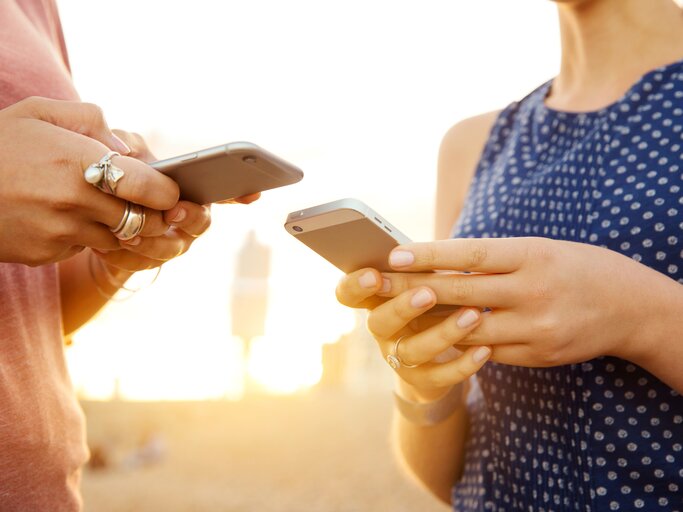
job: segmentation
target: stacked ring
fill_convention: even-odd
[[[124,213],[119,223],[116,227],[111,229],[114,235],[121,240],[126,241],[136,237],[143,230],[145,222],[145,212],[144,207],[127,201]]]

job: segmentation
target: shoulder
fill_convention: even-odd
[[[437,238],[444,238],[448,236],[452,225],[460,213],[471,181],[492,128],[502,110],[497,110],[462,120],[449,129],[442,140],[439,152],[438,167],[435,228]]]
[[[485,145],[493,126],[502,110],[496,110],[465,119],[459,122],[450,128],[443,137],[440,148],[440,157],[448,157],[455,156],[459,158],[478,159]]]

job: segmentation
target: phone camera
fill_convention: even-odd
[[[303,231],[303,228],[297,225],[295,225],[291,227],[294,231],[299,232],[299,233]]]
[[[246,156],[244,156],[242,160],[246,163],[251,164],[256,164],[257,160],[256,156],[248,155]]]

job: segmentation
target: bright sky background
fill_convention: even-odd
[[[265,337],[258,342],[251,365],[253,375],[273,391],[288,392],[314,384],[320,376],[320,347],[353,328],[353,314],[335,302],[334,289],[340,273],[285,232],[282,226],[288,212],[345,197],[358,197],[416,241],[431,238],[436,159],[440,139],[450,126],[465,117],[503,107],[555,75],[560,60],[555,8],[548,0],[390,0],[327,0],[167,1],[120,0],[105,3],[88,0],[59,0],[75,83],[83,100],[101,105],[111,126],[142,133],[160,158],[231,141],[248,140],[284,157],[306,172],[301,184],[266,193],[254,206],[215,206],[213,227],[183,258],[165,265],[158,281],[129,300],[109,306],[99,318],[76,336],[68,355],[75,384],[87,397],[109,397],[117,377],[124,397],[135,399],[195,399],[241,395],[241,345],[230,336],[229,302],[235,254],[250,228],[273,249],[270,307]]]

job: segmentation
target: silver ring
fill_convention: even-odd
[[[118,182],[125,174],[123,170],[112,164],[112,158],[121,154],[111,151],[102,157],[99,162],[92,164],[85,169],[84,174],[85,181],[91,184],[100,190],[111,195],[115,195]]]
[[[398,354],[398,348],[401,341],[407,337],[407,335],[403,335],[397,339],[393,346],[392,352],[386,356],[387,363],[395,370],[402,368],[415,368],[419,366],[419,364],[409,365],[402,360]]]
[[[127,206],[124,215],[116,229],[111,230],[115,236],[121,240],[126,241],[136,237],[144,228],[146,217],[144,207],[133,203],[127,202]]]
[[[130,212],[131,204],[129,201],[126,201],[124,212],[119,223],[115,228],[111,228],[111,231],[115,233],[121,230],[125,224]]]

